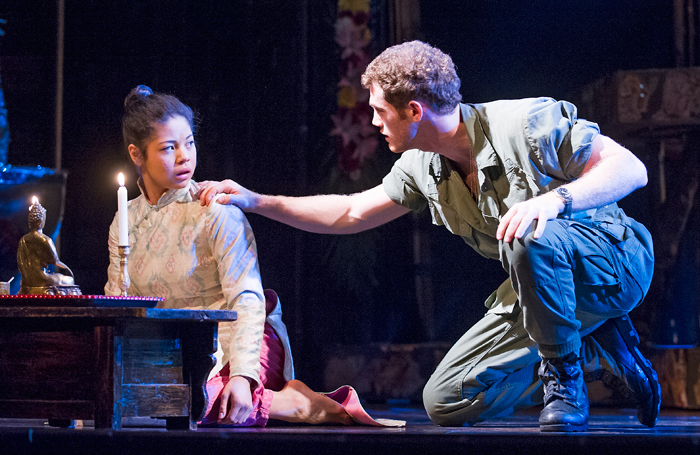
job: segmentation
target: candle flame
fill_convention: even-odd
[[[120,186],[124,186],[125,185],[125,181],[123,173],[120,172],[118,175],[118,182]]]
[[[35,196],[33,196],[32,199],[32,205],[37,205],[38,203],[38,198]]]

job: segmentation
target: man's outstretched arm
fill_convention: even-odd
[[[216,195],[222,193],[216,200],[219,203],[236,205],[244,211],[258,214],[308,232],[334,234],[349,234],[364,231],[386,223],[408,213],[410,210],[392,201],[381,185],[360,193],[349,195],[320,195],[300,197],[275,196],[258,194],[247,189],[230,180],[219,182],[204,182],[200,198],[201,205],[207,205],[213,202]]]

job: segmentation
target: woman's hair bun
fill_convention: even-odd
[[[145,85],[139,85],[131,90],[131,91],[127,96],[124,103],[124,107],[128,109],[129,106],[134,103],[140,101],[144,99],[148,96],[154,94],[151,88]]]

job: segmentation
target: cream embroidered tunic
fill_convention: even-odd
[[[185,309],[235,310],[238,314],[237,322],[219,323],[219,346],[216,354],[217,362],[209,377],[214,376],[226,363],[230,361],[230,376],[239,375],[259,381],[261,344],[265,320],[265,302],[257,259],[256,244],[252,230],[242,211],[235,206],[218,204],[202,207],[197,198],[198,184],[192,181],[189,188],[167,191],[154,206],[142,195],[128,202],[129,239],[130,249],[128,266],[131,284],[127,294],[137,296],[154,296],[164,298],[157,307]],[[105,295],[119,295],[118,223],[116,215],[109,231],[110,262]],[[288,351],[285,373],[293,372],[288,338],[280,319],[278,324],[273,324]],[[282,312],[278,305],[276,310],[278,320]]]

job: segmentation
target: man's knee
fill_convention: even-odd
[[[423,401],[426,412],[433,423],[440,426],[460,426],[472,424],[478,421],[478,416],[471,414],[470,409],[472,404],[469,400],[456,397],[452,394],[444,392],[445,388],[443,384],[431,377],[428,381],[423,390]]]
[[[455,426],[450,424],[449,413],[446,408],[448,408],[445,397],[441,394],[432,386],[430,380],[423,389],[423,402],[426,412],[433,423],[442,426]]]
[[[514,288],[519,293],[518,287],[524,284],[533,285],[543,281],[551,281],[551,270],[560,267],[569,267],[572,259],[569,244],[566,238],[565,226],[557,222],[560,220],[551,220],[542,236],[535,239],[532,231],[520,239],[515,239],[511,242],[502,244],[500,252],[502,265],[509,274]]]
[[[542,255],[550,255],[552,250],[561,249],[562,237],[560,230],[561,226],[551,221],[544,233],[538,238],[534,238],[534,232],[530,232],[519,239],[514,239],[508,243],[503,243],[501,247],[501,258],[502,262],[512,264],[527,264],[531,262],[537,262]]]

